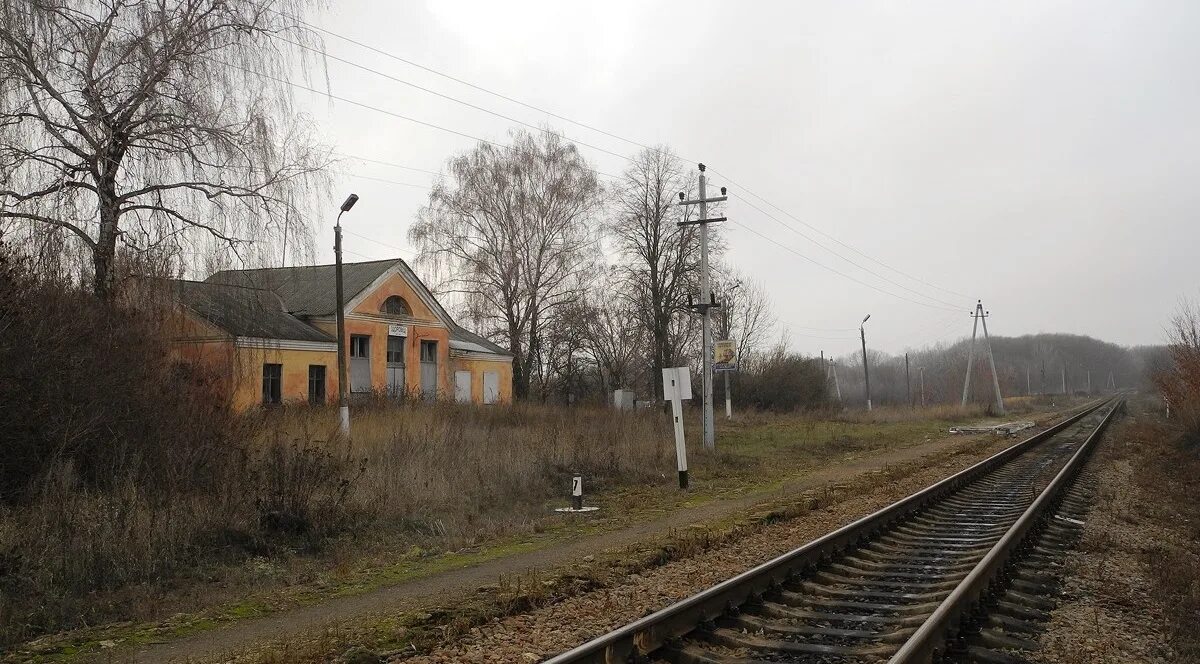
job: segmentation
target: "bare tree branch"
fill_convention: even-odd
[[[294,248],[312,250],[305,238],[313,216],[309,207],[328,182],[329,151],[314,144],[309,123],[292,111],[289,87],[250,75],[251,68],[285,77],[293,65],[289,53],[262,36],[286,32],[294,43],[321,50],[316,39],[287,16],[303,15],[308,0],[116,0],[27,0],[0,3],[0,183],[0,217],[36,229],[69,229],[90,252],[96,294],[111,295],[117,241],[131,223],[146,242],[122,241],[131,251],[187,237],[235,250],[239,246],[253,246],[267,257],[285,224]],[[217,65],[214,56],[241,64],[245,70]]]

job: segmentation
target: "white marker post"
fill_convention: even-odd
[[[682,401],[692,399],[689,367],[663,368],[663,374],[664,398],[671,399],[675,436],[679,488],[688,489],[688,477],[684,428],[682,417]]]
[[[597,511],[599,508],[595,506],[584,506],[583,501],[582,476],[573,476],[571,482],[571,505],[568,507],[555,508],[555,511],[561,513],[587,513]]]

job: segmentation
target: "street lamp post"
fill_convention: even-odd
[[[860,325],[860,334],[862,342],[862,348],[864,375],[865,382],[866,404],[868,412],[872,409],[872,404],[870,390],[868,363],[865,340],[865,323],[870,317],[869,313],[862,321]]]
[[[336,308],[338,387],[339,401],[339,429],[342,435],[348,437],[350,432],[350,422],[347,395],[347,368],[342,259],[342,237],[340,223],[341,216],[352,208],[359,199],[357,195],[352,193],[342,204],[335,225],[335,252],[336,266],[335,270],[336,290]]]

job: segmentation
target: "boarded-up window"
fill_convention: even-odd
[[[484,372],[483,376],[484,380],[483,389],[483,403],[488,404],[498,403],[500,396],[499,372]]]
[[[472,373],[469,371],[464,371],[460,370],[455,372],[455,401],[461,403],[469,403],[472,399]]]
[[[350,341],[350,386],[351,392],[370,392],[372,388],[371,383],[370,348],[370,335],[352,335]]]
[[[273,405],[280,404],[282,400],[281,390],[282,384],[282,364],[264,363],[263,368],[262,395],[262,400],[264,405]]]

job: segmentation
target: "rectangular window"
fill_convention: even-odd
[[[420,341],[420,360],[423,362],[437,362],[437,341]]]
[[[370,352],[370,335],[352,335],[350,349],[350,392],[355,393],[371,392],[372,388]]]
[[[350,358],[369,358],[370,350],[370,337],[365,335],[351,335]]]
[[[439,393],[437,356],[438,346],[436,341],[427,341],[421,340],[420,346],[421,393],[427,401],[433,401]]]
[[[406,338],[401,336],[397,336],[389,335],[387,341],[387,356],[386,360],[388,364],[404,364],[404,345]]]
[[[326,367],[323,365],[309,365],[308,378],[308,396],[310,405],[323,405],[326,401]]]
[[[280,404],[282,400],[281,390],[282,382],[282,364],[264,363],[263,368],[262,397],[264,405],[273,405]]]

